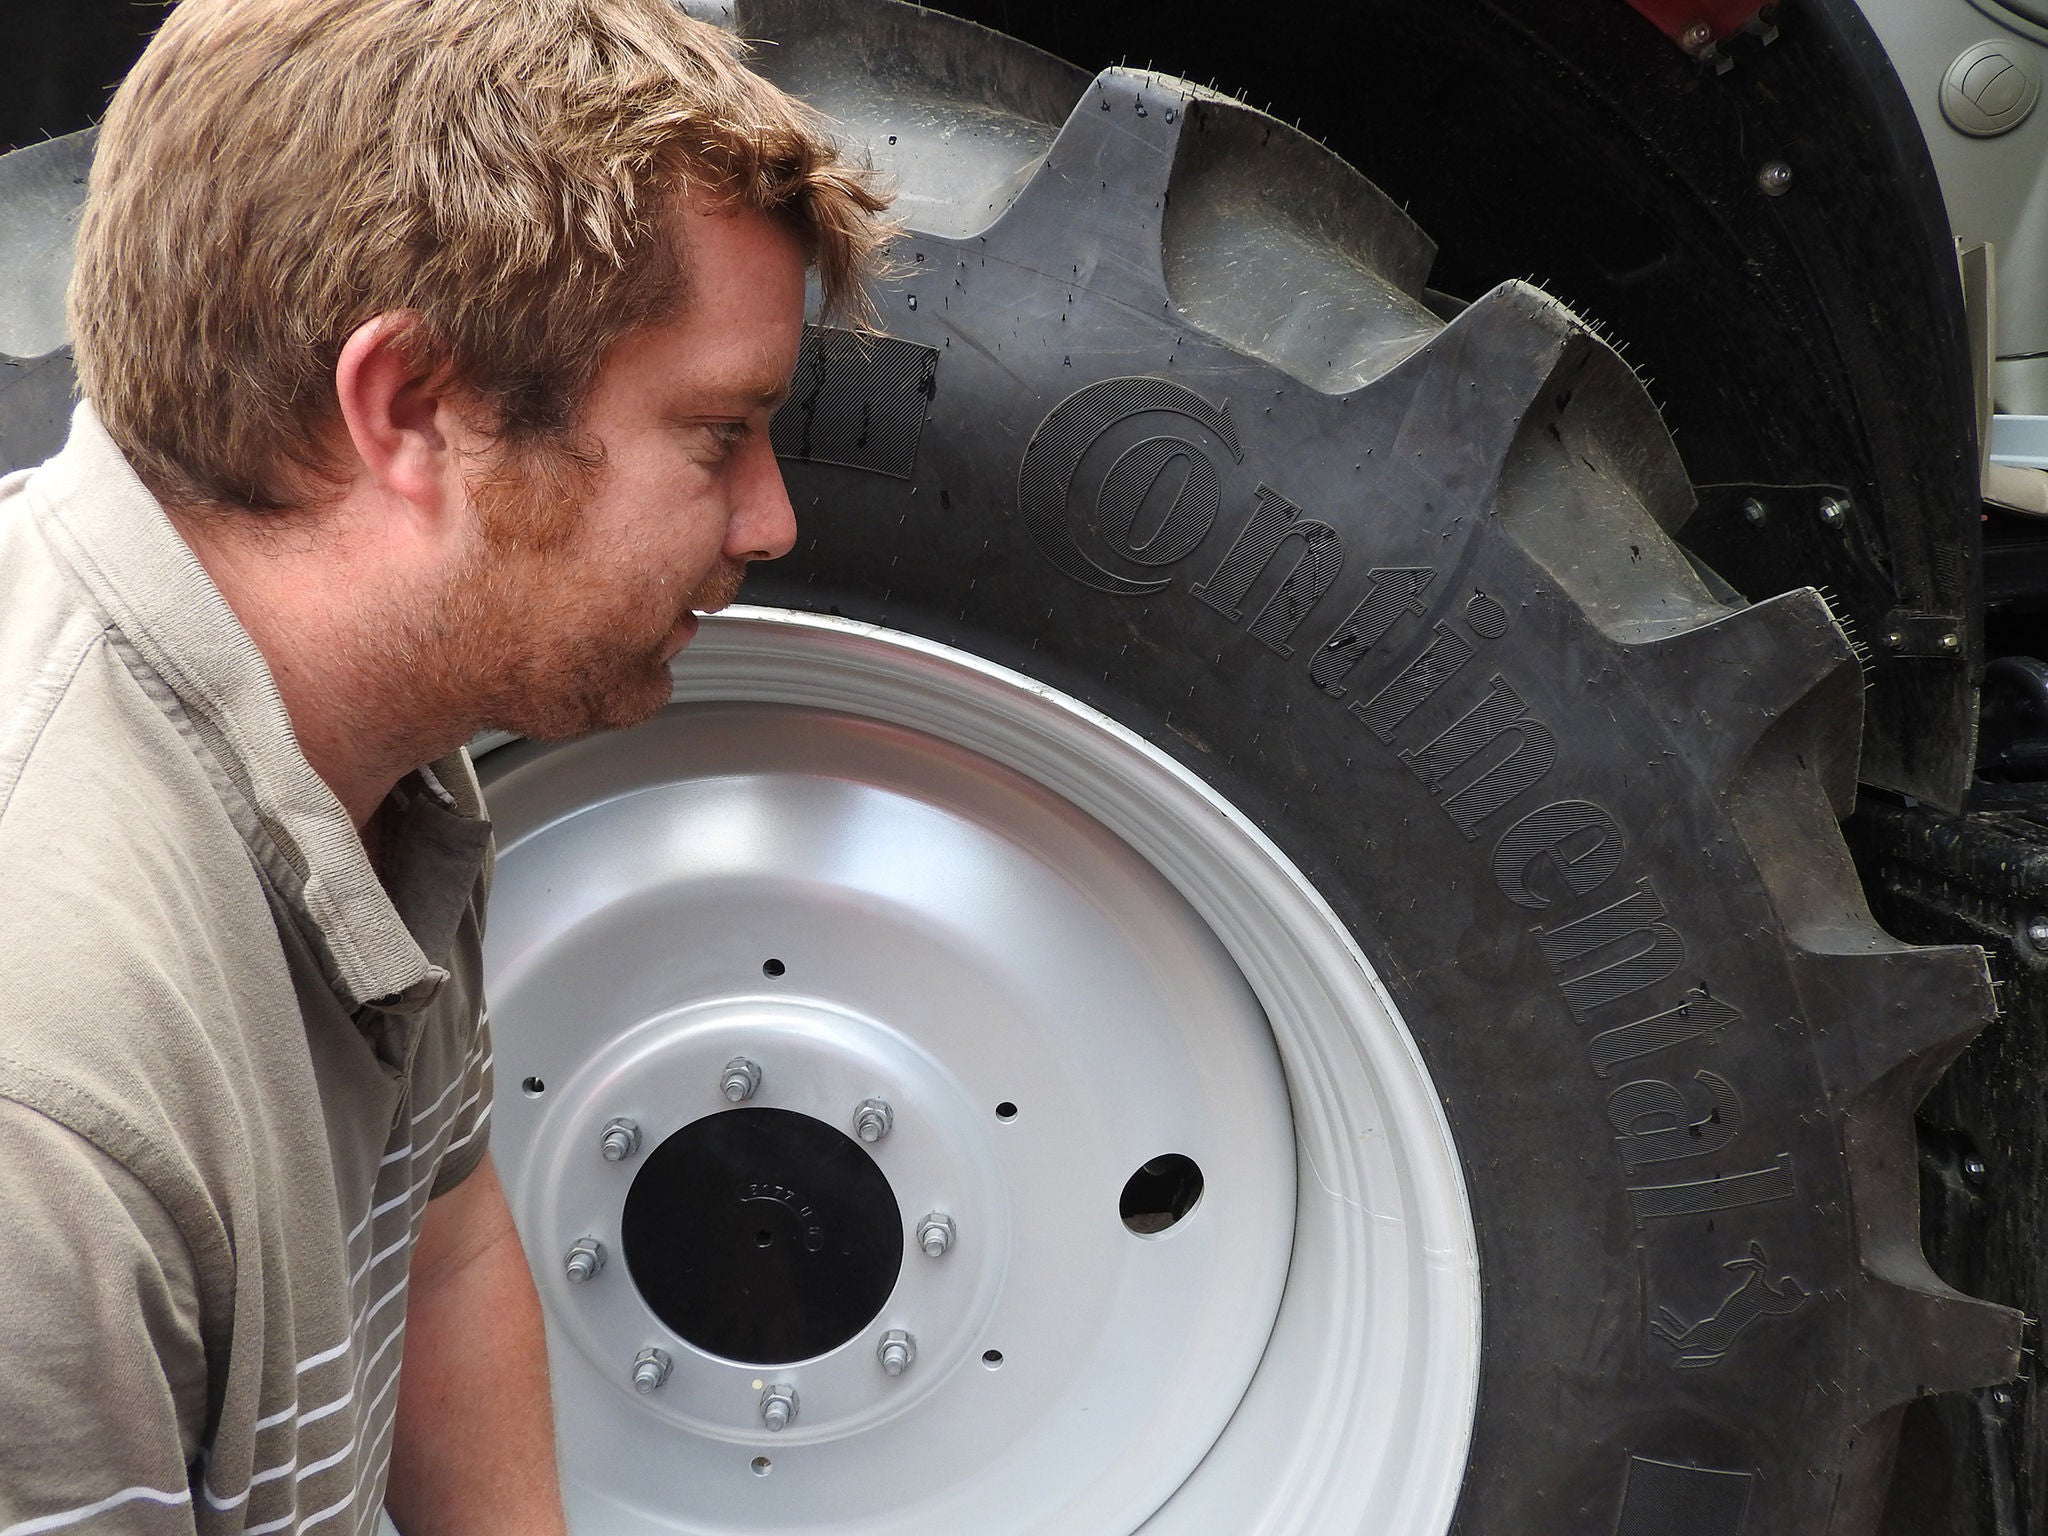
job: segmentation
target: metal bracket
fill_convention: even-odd
[[[1894,656],[1945,659],[1960,659],[1966,655],[1964,621],[1961,616],[1894,609],[1886,614],[1878,642],[1884,651]]]

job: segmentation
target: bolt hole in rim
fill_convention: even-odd
[[[995,1107],[995,1115],[998,1120],[1005,1123],[1015,1120],[1019,1112],[1016,1104],[1009,1101],[1001,1101]]]
[[[1449,1130],[1414,1045],[1355,944],[1310,885],[1243,816],[1180,766],[1109,719],[1022,676],[939,645],[845,621],[742,609],[707,623],[677,667],[674,708],[646,728],[559,747],[513,743],[481,760],[501,848],[486,962],[498,1046],[552,1084],[545,1100],[503,1103],[494,1142],[529,1252],[558,1256],[539,1267],[577,1534],[791,1530],[874,1533],[1075,1531],[1076,1536],[1202,1536],[1222,1529],[1350,1535],[1366,1513],[1386,1536],[1442,1536],[1457,1502],[1476,1399],[1479,1329],[1476,1244]],[[898,1283],[871,1324],[834,1349],[774,1369],[803,1395],[803,1412],[773,1437],[760,1424],[758,1371],[666,1332],[620,1264],[583,1286],[564,1279],[558,1255],[585,1232],[612,1244],[634,1171],[594,1156],[597,1130],[615,1115],[643,1125],[647,1148],[720,1111],[719,1073],[742,1053],[765,1067],[761,1102],[850,1131],[849,1107],[878,1094],[897,1108],[894,1131],[870,1148],[900,1204],[906,1252]],[[1115,1200],[1164,1144],[1198,1167],[1201,1189],[1157,1243],[1081,1219]],[[1081,976],[1081,1035],[1004,1014],[1003,993],[1065,969]],[[983,947],[1024,953],[1031,967],[994,989],[962,969],[977,940],[948,925],[979,903],[1002,915]],[[959,838],[986,862],[945,870],[937,904],[903,906],[896,870]],[[798,990],[749,988],[722,957],[769,926]],[[672,1379],[636,1398],[626,1368],[650,1336],[674,1355]],[[916,1252],[913,1229],[923,1211],[950,1211],[961,1237],[938,1261]],[[797,849],[760,904],[734,898],[763,848]],[[890,1328],[916,1334],[920,1359],[897,1379],[876,1368],[877,1340]],[[995,1327],[1016,1359],[1000,1375],[960,1373]],[[1164,1002],[1119,993],[1158,945]],[[1051,1097],[1055,1115],[990,1121],[987,1106]],[[1087,947],[1134,922],[1142,942],[1105,962]],[[772,1438],[782,1464],[772,1482],[740,1468]],[[682,814],[678,784],[714,803],[715,815]],[[1144,1008],[1171,1013],[1176,1033],[1146,1035]],[[1086,904],[1119,880],[1131,883],[1107,910]],[[892,921],[879,957],[867,921]]]
[[[540,1077],[528,1075],[522,1082],[522,1092],[529,1097],[538,1098],[546,1092],[546,1084]]]

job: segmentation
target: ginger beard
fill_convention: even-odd
[[[721,555],[709,571],[648,570],[645,563],[595,537],[584,512],[605,468],[557,447],[508,453],[499,467],[471,482],[478,539],[471,557],[449,575],[427,610],[401,621],[426,696],[438,694],[477,730],[499,728],[536,740],[559,740],[643,723],[668,703],[672,687],[667,663],[694,635],[697,613],[721,609],[737,597],[746,567]]]

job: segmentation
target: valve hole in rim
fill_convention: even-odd
[[[995,1111],[998,1120],[1006,1123],[1015,1119],[1018,1113],[1018,1107],[1014,1102],[1004,1101],[996,1104]]]
[[[766,1477],[772,1468],[772,1460],[766,1456],[755,1456],[750,1463],[752,1473],[758,1477]]]
[[[762,971],[765,976],[771,978],[778,978],[784,976],[786,969],[785,963],[778,958],[769,958],[762,963]]]
[[[526,1096],[536,1098],[544,1094],[546,1090],[546,1084],[540,1076],[527,1076],[522,1083],[522,1090]]]
[[[986,1368],[993,1371],[1001,1368],[1004,1363],[1004,1355],[1000,1350],[990,1349],[983,1352],[982,1361]]]
[[[1198,1204],[1203,1188],[1203,1175],[1194,1160],[1180,1154],[1166,1154],[1147,1161],[1126,1182],[1118,1205],[1124,1226],[1136,1235],[1155,1236],[1178,1224]]]

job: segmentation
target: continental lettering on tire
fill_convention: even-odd
[[[1759,1319],[1785,1317],[1804,1309],[1812,1296],[1792,1275],[1782,1275],[1774,1285],[1768,1277],[1769,1261],[1762,1245],[1751,1241],[1747,1255],[1728,1261],[1722,1268],[1744,1277],[1711,1314],[1689,1324],[1668,1308],[1660,1307],[1649,1326],[1652,1335],[1675,1351],[1680,1368],[1696,1369],[1717,1364],[1728,1352],[1738,1337]]]
[[[1465,840],[1491,837],[1494,883],[1507,903],[1541,917],[1523,925],[1583,1035],[1591,1079],[1613,1084],[1603,1105],[1631,1215],[1638,1227],[1790,1199],[1798,1186],[1789,1152],[1731,1171],[1686,1178],[1683,1163],[1735,1149],[1747,1122],[1738,1083],[1703,1067],[1653,1077],[1644,1067],[1718,1042],[1744,1018],[1709,982],[1677,983],[1689,946],[1649,876],[1629,869],[1629,835],[1610,810],[1589,798],[1539,798],[1557,764],[1557,732],[1526,700],[1497,645],[1513,628],[1511,611],[1490,593],[1453,594],[1430,565],[1367,565],[1361,593],[1302,663],[1310,683],[1406,766]],[[1206,610],[1283,658],[1294,658],[1355,552],[1339,530],[1262,481],[1229,527],[1218,452],[1240,466],[1245,456],[1227,408],[1174,381],[1135,375],[1095,381],[1063,399],[1041,421],[1022,457],[1017,509],[1035,546],[1057,571],[1107,596],[1149,596],[1176,585]],[[1225,550],[1211,571],[1191,576],[1173,571],[1207,542]],[[1427,738],[1413,724],[1425,705],[1440,700],[1456,714]],[[1672,1358],[1690,1370],[1715,1364],[1726,1352],[1677,1350]],[[1272,594],[1254,610],[1249,600],[1257,589]],[[1717,1317],[1741,1312],[1732,1296]],[[1082,465],[1106,460],[1085,482]],[[1667,1331],[1686,1327],[1665,1310]]]
[[[777,411],[771,423],[771,443],[777,456],[855,468],[906,480],[912,478],[929,405],[935,394],[937,350],[893,336],[863,334],[830,327],[806,326],[786,408]]]

